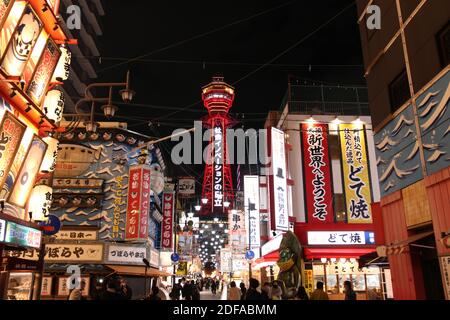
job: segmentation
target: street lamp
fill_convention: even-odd
[[[201,210],[201,206],[199,205],[195,205],[194,207],[196,211],[200,211]]]
[[[135,92],[129,88],[130,82],[130,73],[128,70],[126,78],[126,82],[116,83],[94,83],[87,86],[85,90],[84,97],[75,104],[75,114],[65,114],[66,117],[74,117],[68,127],[66,132],[70,132],[76,129],[82,118],[86,118],[88,119],[85,123],[86,131],[93,133],[97,131],[99,125],[94,120],[94,111],[96,103],[107,103],[101,107],[101,108],[106,118],[111,118],[116,114],[118,107],[112,104],[113,87],[126,87],[119,92],[124,102],[129,103],[133,99]],[[108,97],[95,98],[90,90],[94,88],[109,88],[109,92]],[[80,106],[85,103],[91,103],[90,112],[83,112],[80,108]]]
[[[231,203],[229,201],[225,200],[223,203],[224,207],[227,208],[229,207]]]

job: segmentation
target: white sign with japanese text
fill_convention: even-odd
[[[5,220],[0,219],[0,242],[3,242],[5,238],[5,234],[6,222]]]
[[[284,132],[272,127],[271,132],[271,150],[272,166],[273,186],[273,190],[272,227],[274,230],[287,231],[289,230],[289,219],[287,207],[287,185],[285,147],[285,138]]]
[[[220,271],[223,273],[231,272],[232,264],[232,255],[231,250],[227,249],[222,249],[220,252]]]
[[[62,230],[58,232],[55,236],[55,238],[59,240],[86,241],[94,241],[98,239],[98,233],[97,231],[77,230],[75,229],[71,230],[65,229],[67,230]]]
[[[260,203],[259,196],[259,176],[244,176],[244,192],[245,214],[245,221],[247,233],[247,237],[249,241],[251,248],[259,248],[261,244],[260,237],[260,212],[259,207]]]
[[[58,288],[57,295],[60,296],[68,296],[70,292],[68,285],[69,280],[68,282],[69,277],[60,277],[58,283]],[[83,291],[82,292],[82,296],[89,296],[90,278],[88,277],[81,277],[81,281],[85,281],[85,286]]]
[[[46,247],[45,261],[48,262],[101,262],[103,259],[103,244],[67,244],[61,243],[59,244],[47,244]]]
[[[43,277],[42,280],[41,292],[41,296],[49,296],[51,295],[52,283],[53,278],[51,277]]]
[[[158,268],[159,267],[160,255],[158,250],[151,248],[150,251],[150,259],[149,261],[150,265],[151,265]]]
[[[375,237],[374,232],[358,231],[311,231],[307,233],[308,241],[308,245],[371,245],[375,244]]]
[[[148,259],[147,248],[144,246],[133,246],[113,245],[109,245],[107,251],[107,259],[108,263],[121,264],[132,264],[143,265],[143,258]]]

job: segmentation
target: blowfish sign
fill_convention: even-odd
[[[223,206],[223,146],[223,132],[222,127],[214,127],[214,175],[213,179],[214,179],[213,203],[214,211],[219,211],[219,209],[222,214]]]
[[[162,237],[161,244],[162,248],[170,249],[172,248],[173,226],[173,216],[175,204],[174,203],[174,192],[170,192],[168,193],[164,193],[163,198],[163,210],[162,233]]]
[[[323,124],[301,124],[302,133],[304,172],[306,184],[305,188],[306,192],[306,204],[308,215],[308,221],[318,223],[332,223],[334,220],[334,213],[332,201],[331,179],[329,157],[328,146],[327,125]]]
[[[340,136],[343,159],[343,166],[345,191],[347,211],[349,213],[348,220],[349,223],[372,223],[371,205],[371,195],[369,177],[369,170],[365,142],[364,132],[360,129],[364,128],[356,124],[344,124],[340,126]]]
[[[130,168],[129,179],[128,201],[126,223],[126,240],[146,240],[148,236],[148,219],[150,195],[150,169],[146,166],[137,166]]]

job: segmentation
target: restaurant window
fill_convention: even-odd
[[[391,109],[391,113],[393,113],[397,110],[402,106],[411,98],[410,94],[408,78],[407,75],[406,70],[404,70],[389,84],[389,90]]]
[[[450,62],[450,23],[446,23],[448,24],[439,32],[437,36],[438,48],[441,62],[442,68],[445,68]]]

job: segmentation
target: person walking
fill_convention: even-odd
[[[238,287],[237,289],[236,283],[237,282],[233,281],[230,283],[230,287],[228,291],[228,295],[227,300],[241,300],[241,291]]]
[[[301,285],[298,289],[297,293],[294,299],[297,300],[309,300],[309,298],[305,288],[302,286]]]
[[[180,279],[179,278],[178,283],[175,283],[173,288],[172,289],[170,294],[170,298],[173,300],[180,300],[180,297],[182,289],[182,284],[181,286],[182,280]]]
[[[216,282],[214,281],[212,281],[211,286],[211,290],[212,294],[214,294],[215,296],[217,287],[216,285]]]
[[[148,298],[148,300],[161,300],[161,297],[159,295],[159,291],[160,291],[158,287],[157,286],[153,286],[151,290],[152,292]]]
[[[261,293],[263,301],[264,300],[271,300],[272,298],[272,286],[269,282],[265,282],[261,289]]]
[[[345,300],[357,300],[356,293],[353,289],[352,284],[350,281],[345,281],[344,284],[344,286]]]
[[[262,296],[260,292],[256,289],[259,287],[259,282],[257,279],[251,278],[249,288],[246,293],[246,297],[245,300],[253,301],[256,300],[262,300]]]
[[[324,286],[323,282],[318,281],[316,287],[317,288],[311,295],[310,300],[329,300],[328,294],[323,290],[323,286]]]
[[[244,282],[241,282],[240,284],[241,296],[241,300],[245,300],[246,298],[247,288],[245,286]]]
[[[191,282],[192,298],[192,300],[200,300],[200,292],[198,286],[193,279]]]
[[[282,290],[278,283],[279,282],[274,281],[272,285],[271,296],[272,296],[272,300],[282,300]]]
[[[191,283],[188,281],[186,281],[184,285],[182,290],[182,294],[186,301],[187,300],[192,300],[192,295],[193,289]]]
[[[86,283],[83,279],[80,283],[80,284],[79,288],[75,288],[70,290],[67,300],[84,300],[86,299],[82,296],[82,292],[84,291],[86,284]]]
[[[120,293],[121,295],[123,300],[131,300],[132,298],[132,290],[130,286],[127,283],[125,279],[121,277],[120,279],[119,277],[120,289]]]

